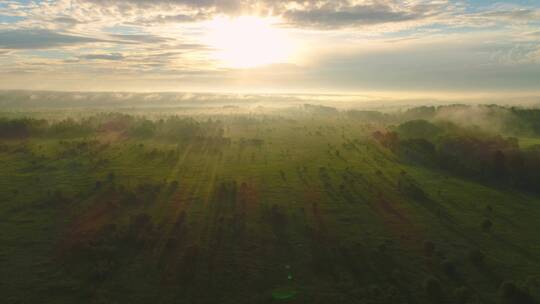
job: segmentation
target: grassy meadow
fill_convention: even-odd
[[[536,132],[536,110],[467,106],[420,107],[392,112],[344,110],[321,106],[306,105],[280,109],[219,107],[132,110],[124,109],[6,111],[0,114],[0,285],[1,303],[537,303],[540,293],[540,195],[538,185],[540,170],[540,137]],[[466,107],[484,110],[475,120],[461,121],[447,112],[461,112]]]

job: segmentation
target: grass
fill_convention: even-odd
[[[534,295],[540,295],[531,280],[540,276],[539,198],[529,194],[482,184],[403,162],[371,139],[373,127],[345,118],[332,119],[309,116],[292,120],[286,117],[258,118],[246,121],[242,117],[224,116],[225,136],[233,140],[229,146],[195,142],[168,143],[153,138],[139,140],[98,135],[94,138],[6,140],[2,142],[0,180],[0,291],[7,303],[318,303],[430,303],[422,282],[432,276],[440,280],[445,301],[455,302],[454,290],[465,286],[483,303],[497,303],[499,285],[506,279],[529,284]],[[397,186],[403,172],[425,192],[426,198],[420,200],[403,193]],[[475,248],[487,256],[482,266],[473,265],[467,255]],[[430,258],[423,253],[423,244],[427,239],[435,243],[435,253]],[[151,217],[151,226],[133,224],[140,213]],[[242,139],[263,138],[263,146],[242,144]],[[450,277],[442,265],[450,259],[457,271]],[[487,217],[493,222],[492,232],[484,232],[480,226]],[[88,143],[83,149],[73,148],[82,142]]]

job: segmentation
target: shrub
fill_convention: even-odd
[[[504,281],[499,288],[500,295],[504,298],[509,298],[513,296],[517,291],[517,286],[513,283],[508,281]]]
[[[175,180],[171,182],[170,181],[169,188],[170,186],[170,190],[174,190],[178,188],[179,184],[180,183],[176,180]]]
[[[454,294],[454,298],[456,299],[456,303],[468,303],[471,298],[471,293],[470,289],[464,286],[463,286],[455,289]]]
[[[96,280],[102,280],[107,278],[110,277],[116,266],[116,264],[113,260],[105,259],[101,259],[96,261],[95,262],[92,269],[92,277]]]
[[[387,247],[386,243],[383,243],[379,244],[377,248],[380,253],[385,253],[387,251]]]
[[[428,297],[432,300],[438,303],[442,299],[442,295],[443,295],[440,281],[437,278],[433,277],[428,277],[424,282],[424,288]]]
[[[402,281],[404,276],[403,276],[402,272],[398,269],[394,269],[392,272],[391,277],[392,275],[392,280],[395,282],[400,282]]]
[[[493,224],[489,219],[485,219],[482,223],[481,226],[482,230],[486,232],[487,232],[491,231]]]
[[[470,251],[468,255],[469,259],[474,265],[479,266],[483,265],[485,257],[483,253],[479,250],[478,249],[474,249]]]
[[[433,242],[428,240],[425,240],[423,244],[424,254],[429,257],[431,257],[433,254],[435,250],[435,246]]]
[[[137,245],[142,245],[148,242],[153,239],[154,233],[154,225],[152,219],[148,214],[143,213],[136,216],[132,216],[130,220],[129,232],[131,240]]]
[[[539,288],[540,286],[540,281],[539,283],[538,277],[533,276],[529,276],[526,281],[526,286],[529,288]]]
[[[508,281],[504,281],[501,285],[499,289],[500,299],[501,299],[501,303],[506,304],[533,304],[537,303],[527,290],[524,290],[520,288],[512,282]]]
[[[456,268],[454,262],[448,259],[446,259],[441,263],[442,267],[445,274],[449,276],[454,276],[456,273]]]
[[[420,201],[427,199],[427,195],[423,189],[411,178],[405,175],[401,175],[398,180],[398,188],[400,192],[412,199]]]

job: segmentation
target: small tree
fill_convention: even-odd
[[[112,172],[110,172],[107,177],[107,180],[110,182],[114,182],[115,178],[115,174]]]
[[[443,270],[447,276],[454,276],[456,273],[456,269],[455,265],[452,260],[446,259],[441,263]]]
[[[506,304],[533,304],[538,303],[529,293],[528,291],[520,288],[512,282],[508,281],[504,281],[501,285],[499,289],[500,299],[501,297],[501,303]]]
[[[428,297],[433,301],[436,303],[440,303],[441,299],[443,298],[443,294],[440,282],[437,278],[433,277],[428,277],[424,282],[424,288]]]
[[[468,255],[469,260],[476,266],[480,266],[483,265],[484,261],[485,258],[483,253],[479,250],[478,249],[474,249],[470,251]]]
[[[433,254],[435,250],[435,246],[433,242],[429,240],[425,240],[423,244],[424,254],[429,257],[431,257]]]
[[[457,303],[469,303],[469,301],[471,298],[471,294],[472,294],[470,289],[464,286],[460,287],[459,287],[454,290],[454,298],[456,299]]]
[[[490,219],[486,219],[482,222],[481,227],[484,232],[490,232],[492,228],[493,224]]]

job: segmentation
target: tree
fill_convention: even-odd
[[[440,303],[443,297],[443,294],[440,281],[437,278],[433,277],[428,277],[424,282],[424,288],[427,295],[432,301],[436,303]]]
[[[469,250],[468,256],[469,260],[476,266],[480,266],[483,265],[484,261],[485,258],[483,253],[479,250],[478,249],[474,249],[470,251]]]
[[[490,232],[492,228],[493,224],[490,219],[486,219],[482,222],[481,227],[484,232]]]
[[[429,257],[431,257],[433,254],[435,250],[435,246],[433,242],[428,240],[426,240],[425,242],[424,240],[423,246],[424,250],[424,254]]]
[[[504,153],[500,150],[497,150],[494,155],[493,159],[494,173],[495,177],[499,180],[501,180],[505,178],[507,173],[506,162],[506,157]]]

